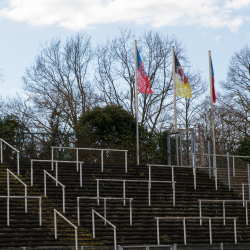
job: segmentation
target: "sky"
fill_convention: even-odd
[[[119,34],[120,28],[132,29],[138,36],[143,32],[151,30],[160,32],[165,35],[176,35],[186,47],[187,54],[193,66],[202,72],[202,77],[208,80],[209,76],[208,61],[208,50],[211,50],[215,79],[215,89],[219,89],[219,82],[226,79],[230,58],[246,44],[250,44],[250,0],[131,0],[0,0],[0,67],[4,76],[4,81],[0,83],[0,96],[13,96],[18,92],[22,92],[22,77],[26,68],[30,66],[34,60],[41,45],[55,37],[60,38],[64,41],[69,37],[79,32],[83,32],[91,36],[93,45],[104,42],[109,38],[113,38]]]

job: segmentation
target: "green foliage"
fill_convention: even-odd
[[[14,139],[16,135],[18,128],[20,128],[20,124],[18,120],[19,119],[13,116],[9,116],[9,115],[1,119],[0,117],[0,138],[1,138],[10,143],[14,144]]]
[[[250,156],[250,137],[245,137],[240,141],[239,142],[239,146],[236,151],[235,150],[236,155],[249,156]],[[250,163],[250,159],[242,158],[242,160],[247,161],[245,162]]]

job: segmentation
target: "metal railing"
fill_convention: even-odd
[[[151,205],[151,190],[150,192],[151,187],[151,183],[172,183],[173,195],[173,206],[175,206],[175,183],[177,182],[169,181],[157,181],[139,180],[133,180],[115,179],[96,179],[97,183],[97,196],[99,199],[99,181],[105,181],[120,182],[118,181],[123,182],[123,198],[126,198],[125,195],[125,188],[126,182],[137,182],[148,183],[148,203],[150,207]],[[99,206],[99,200],[98,198],[97,203]],[[125,205],[125,199],[124,200],[124,207]]]
[[[93,234],[93,238],[95,238],[95,221],[94,214],[95,214],[105,221],[110,225],[113,227],[114,231],[114,250],[117,250],[116,237],[116,229],[117,227],[111,223],[111,222],[106,219],[93,209],[92,210],[92,226]]]
[[[129,246],[118,246],[118,250],[130,249],[130,248],[134,249],[132,248],[144,248],[146,250],[150,250],[150,248],[161,248],[165,247],[170,249],[168,250],[177,250],[177,246],[176,244],[174,245],[148,245],[144,246],[146,245]]]
[[[58,183],[62,186],[62,190],[63,206],[63,213],[65,213],[65,186],[57,180],[45,170],[44,171],[44,196],[47,197],[47,193],[46,180],[46,174],[50,177],[57,183]]]
[[[111,149],[105,149],[89,148],[84,148],[68,147],[59,147],[51,146],[52,151],[51,156],[53,161],[54,157],[54,149],[67,149],[76,150],[76,161],[78,161],[79,155],[79,150],[97,151],[101,151],[101,172],[103,172],[103,152],[106,151],[124,152],[125,152],[125,171],[127,174],[127,154],[128,150]],[[78,170],[78,164],[76,164],[77,172]],[[53,162],[51,163],[52,167],[53,167]]]
[[[15,178],[23,185],[24,185],[25,189],[25,196],[27,196],[27,185],[21,180],[13,173],[8,169],[6,169],[7,171],[7,196],[10,196],[10,183],[9,174],[10,174]],[[27,214],[27,199],[25,199],[25,211]]]
[[[28,199],[39,199],[39,225],[42,226],[42,216],[41,199],[43,197],[39,196],[0,196],[0,198],[7,198],[7,226],[9,226],[9,220],[10,222],[9,217],[10,217],[9,214],[10,214],[9,211],[9,199],[15,198],[19,199],[17,198],[25,198],[25,200]],[[25,213],[27,213],[27,208],[25,205]]]
[[[74,227],[75,231],[75,250],[78,250],[78,240],[77,233],[78,227],[77,227],[72,223],[64,216],[59,212],[55,209],[54,210],[54,225],[55,235],[55,239],[57,239],[57,219],[56,214],[57,214],[67,222],[73,227]]]
[[[30,160],[31,162],[31,186],[33,186],[33,162],[51,162],[51,163],[55,162],[56,164],[56,180],[58,180],[58,163],[80,163],[80,185],[82,188],[82,166],[83,162],[81,161],[66,161],[52,160],[54,161],[50,160],[44,160],[32,159]],[[51,169],[53,172],[53,165],[50,167],[52,167]]]
[[[78,226],[80,226],[80,207],[79,200],[82,199],[96,199],[98,200],[103,199],[104,201],[104,217],[106,220],[106,200],[129,200],[130,202],[130,225],[132,225],[132,202],[133,198],[121,198],[105,197],[88,197],[85,196],[81,197],[77,197],[77,216]],[[106,221],[104,221],[105,226],[106,225]]]
[[[250,184],[244,183],[240,184],[242,185],[242,198],[243,204],[244,206],[245,196],[245,195],[244,191],[245,193],[244,189],[245,190],[244,187],[244,186],[248,186],[249,188],[250,189]],[[250,190],[249,191],[249,198],[250,196]]]
[[[20,151],[19,151],[4,140],[0,138],[1,152],[1,163],[3,163],[3,143],[10,147],[12,149],[17,152],[17,172],[19,176],[20,174]]]
[[[199,203],[199,214],[201,218],[202,216],[202,209],[201,204],[202,206],[201,202],[207,202],[211,203],[212,202],[216,203],[218,202],[222,202],[223,206],[223,217],[225,217],[225,203],[242,203],[242,200],[212,200],[202,199],[198,199]],[[243,203],[243,207],[245,207],[246,215],[246,225],[248,225],[248,212],[247,203],[250,202],[250,200],[244,200]],[[202,225],[202,219],[200,219],[200,225]],[[225,225],[225,218],[223,221],[223,225]]]
[[[237,244],[237,238],[236,219],[239,219],[236,217],[155,217],[155,218],[157,221],[157,244],[160,245],[159,227],[159,220],[170,220],[174,219],[175,220],[182,219],[183,221],[184,240],[184,242],[185,246],[187,244],[186,237],[186,222],[187,218],[189,220],[208,219],[209,221],[209,228],[210,240],[210,244],[212,244],[212,235],[211,220],[229,219],[233,219],[234,221],[234,232],[235,244]]]
[[[151,183],[151,167],[161,167],[172,168],[172,182],[174,182],[174,168],[191,168],[193,169],[194,183],[194,188],[196,191],[196,179],[197,181],[196,174],[196,169],[209,169],[208,167],[204,167],[188,166],[183,166],[167,165],[155,165],[150,164],[146,165],[149,167],[149,180]],[[215,188],[217,191],[217,175],[216,173],[215,180]],[[210,167],[210,169],[215,169],[217,168]]]

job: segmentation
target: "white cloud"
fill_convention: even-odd
[[[221,37],[221,35],[217,35],[215,38],[215,41],[218,41]]]
[[[248,17],[237,15],[237,11],[250,6],[250,0],[231,0],[229,1],[221,0],[164,0],[76,0],[8,0],[8,7],[0,9],[0,16],[19,22],[27,22],[33,26],[56,25],[73,30],[87,29],[100,24],[122,22],[134,22],[140,24],[148,23],[155,27],[179,25],[195,25],[201,27],[205,27],[218,28],[227,27],[233,32],[237,32],[238,29]]]

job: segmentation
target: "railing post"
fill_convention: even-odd
[[[78,147],[76,150],[76,159],[77,163],[76,164],[76,169],[78,173],[78,160],[79,162],[78,158],[79,160],[78,155]]]
[[[124,198],[123,202],[124,206],[126,205],[125,194],[125,181],[123,181],[123,198]]]
[[[58,181],[58,165],[58,161],[56,161],[56,180]],[[58,186],[58,182],[57,182],[56,181],[56,186]]]
[[[225,201],[223,201],[223,217],[225,218]],[[225,227],[225,220],[224,218],[223,220],[223,224]]]
[[[2,140],[0,140],[1,142],[1,163],[3,163],[3,145]]]
[[[51,165],[51,169],[53,172],[53,160],[54,156],[53,153],[54,155],[54,150],[52,146],[51,148],[52,152],[51,153],[51,160],[52,160]]]
[[[250,164],[247,164],[248,174],[248,182],[249,196],[249,201],[250,199]]]
[[[125,173],[127,173],[127,151],[125,151]]]
[[[94,212],[92,209],[92,226],[93,238],[95,238],[95,225],[94,216]]]
[[[148,205],[151,206],[151,198],[150,185],[150,181],[148,184]]]
[[[106,198],[104,198],[104,218],[106,219]],[[105,219],[104,222],[105,226],[106,225],[106,221]]]
[[[234,232],[235,240],[235,244],[237,244],[237,237],[236,224],[236,219],[234,219]]]
[[[114,228],[114,250],[117,250],[116,241],[116,228]]]
[[[132,200],[130,198],[130,225],[132,225]]]
[[[201,200],[199,200],[199,214],[200,218],[202,217],[201,203]],[[200,225],[202,225],[202,220],[201,218],[200,221]]]
[[[151,165],[149,165],[149,176],[150,188],[151,186]]]
[[[175,183],[173,183],[173,206],[175,206]]]
[[[235,177],[235,157],[233,155],[233,177]]]
[[[9,197],[8,195],[7,202],[7,226],[9,226]]]
[[[80,226],[80,210],[79,201],[79,197],[77,197],[77,218],[78,226]]]
[[[57,223],[56,216],[56,212],[54,209],[54,225],[55,235],[55,239],[57,239]]]
[[[174,167],[172,165],[172,181],[173,183],[174,181]],[[172,182],[172,187],[172,189],[174,185],[173,184]]]
[[[159,220],[157,217],[156,221],[157,219],[157,245],[160,245],[160,241],[159,232]]]
[[[246,217],[246,225],[248,225],[248,208],[247,201],[245,201],[245,205]]]
[[[25,213],[27,213],[27,199],[26,197],[25,200]],[[27,186],[25,186],[25,196],[27,197]]]
[[[31,186],[33,186],[33,160],[31,160]]]
[[[209,170],[209,178],[211,178],[211,156],[210,153],[211,155],[210,150],[210,141],[208,141],[208,156]]]
[[[245,204],[244,201],[244,184],[242,182],[242,194],[243,206],[243,208]]]
[[[209,220],[209,226],[210,240],[210,244],[212,244],[212,234],[211,221],[211,217]]]
[[[17,172],[19,176],[20,174],[20,165],[19,156],[19,152],[17,152]]]
[[[180,132],[180,165],[183,166],[182,155],[182,135]]]
[[[75,227],[75,246],[76,250],[78,250],[78,240],[77,233],[77,229]]]
[[[228,174],[228,182],[229,190],[231,190],[230,174],[230,169],[229,156],[229,152],[227,152],[227,160]]]
[[[42,206],[41,201],[42,203],[41,198],[40,196],[39,201],[39,225],[42,226]]]
[[[10,182],[9,179],[9,172],[7,168],[7,193],[9,197],[10,195],[10,188],[9,185],[10,187],[9,182]]]
[[[46,174],[44,169],[44,197],[48,196],[46,194]]]
[[[183,219],[183,223],[184,237],[184,243],[186,246],[186,229],[185,220],[185,216]]]
[[[220,250],[221,250],[225,249],[223,247],[223,243],[220,243]]]
[[[63,185],[62,189],[63,195],[63,213],[65,213],[65,188]]]
[[[101,172],[103,172],[103,150],[101,150]]]
[[[80,185],[82,188],[82,163],[80,163]]]
[[[99,198],[99,180],[97,180],[97,198]],[[97,199],[97,204],[99,207],[99,199]]]
[[[217,176],[217,167],[216,165],[215,174],[215,188],[217,191],[218,187]]]

